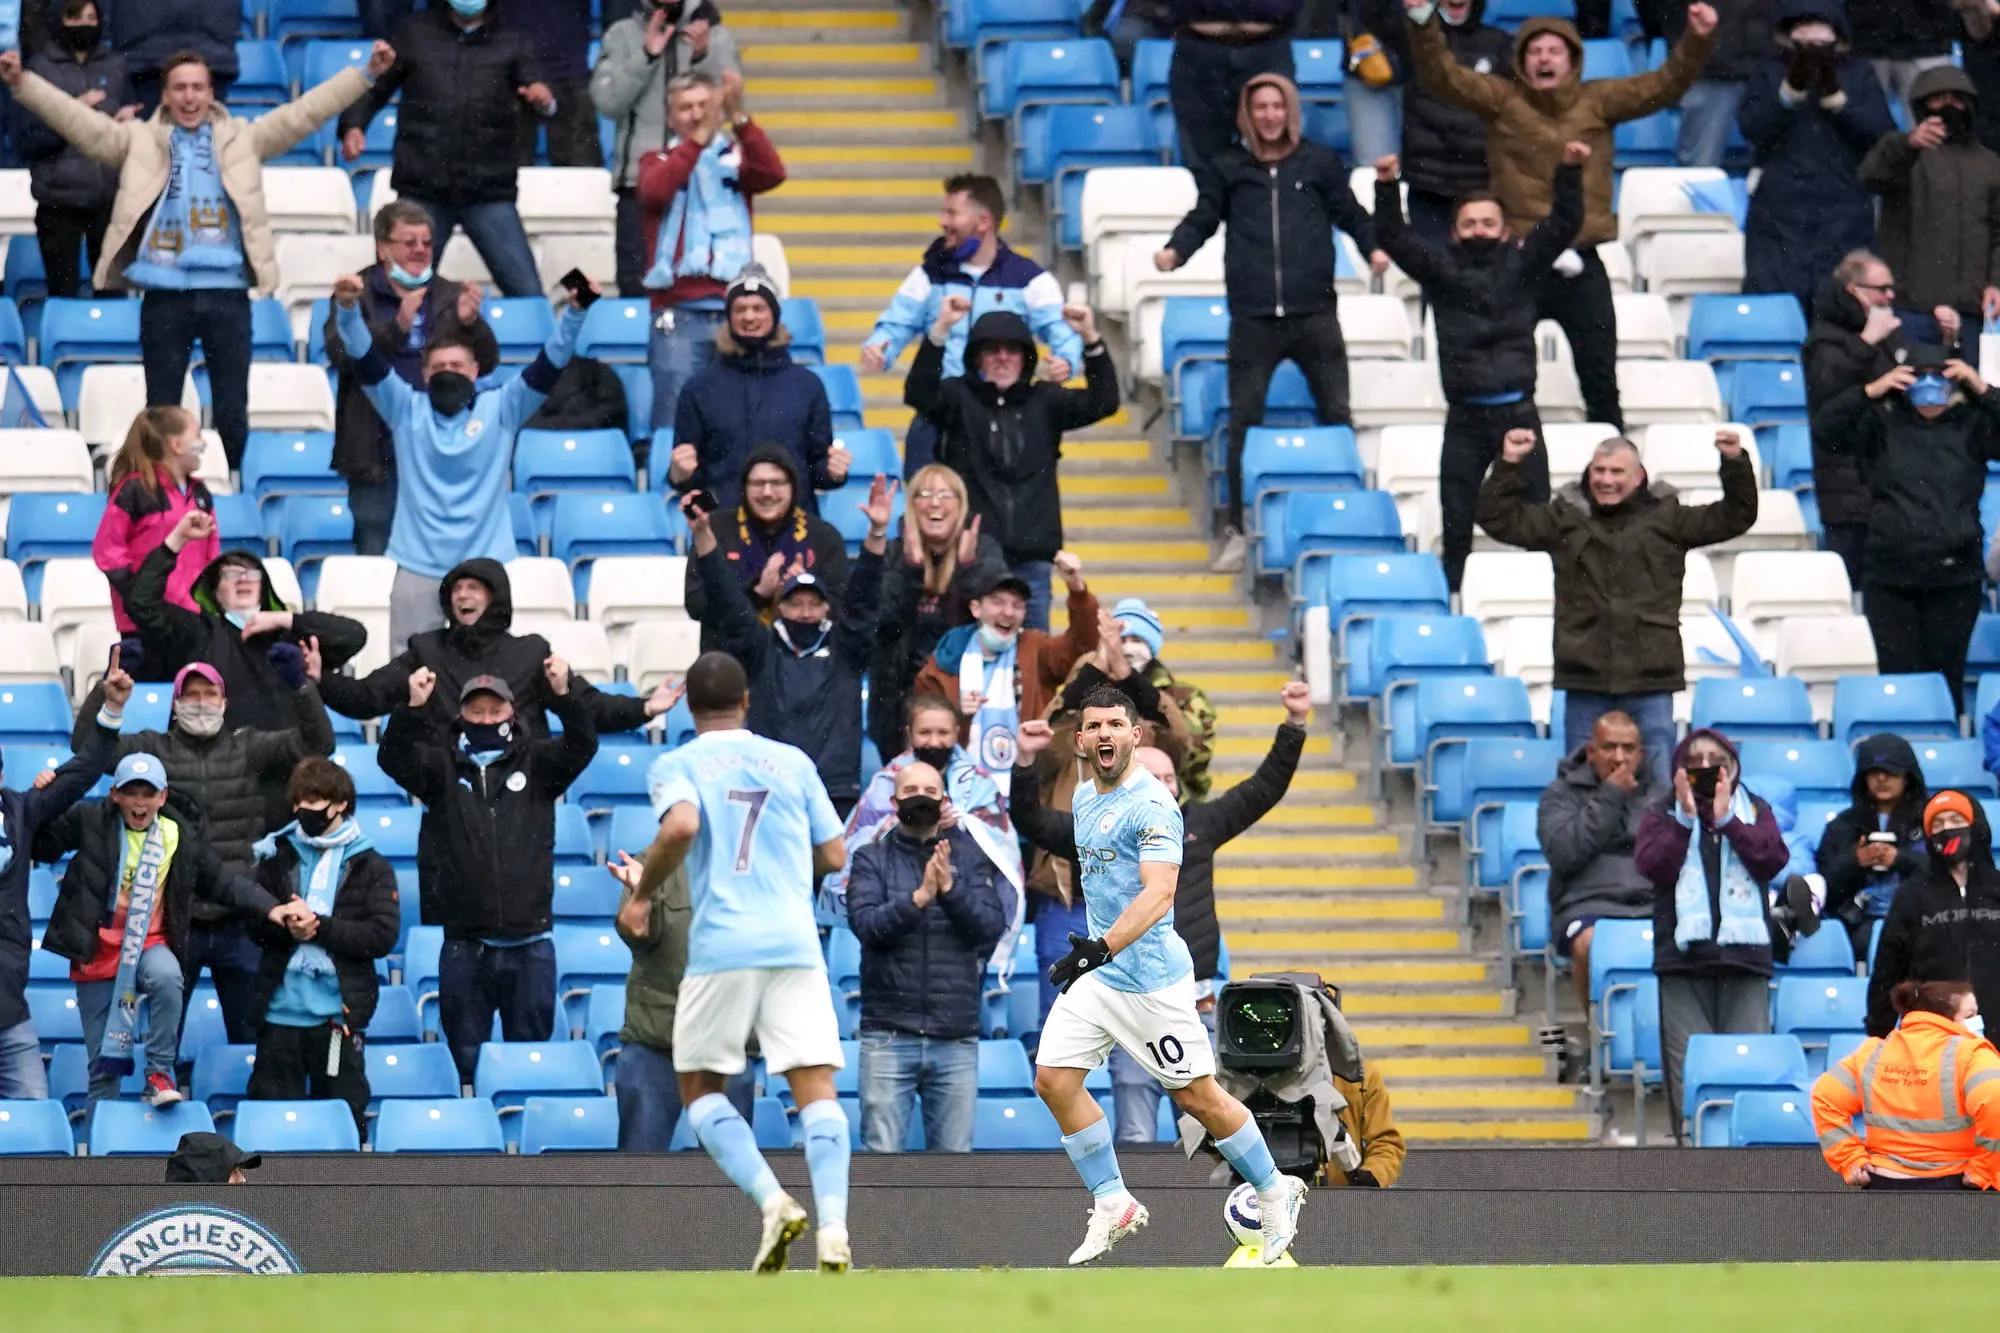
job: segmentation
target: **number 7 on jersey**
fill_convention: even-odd
[[[755,831],[770,794],[767,789],[729,789],[725,798],[730,805],[741,804],[747,808],[734,865],[735,874],[745,874],[750,872]]]

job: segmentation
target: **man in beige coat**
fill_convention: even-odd
[[[18,103],[89,157],[120,169],[119,185],[93,284],[99,292],[122,289],[142,291],[141,342],[149,405],[178,405],[195,341],[201,341],[210,375],[215,423],[232,467],[239,466],[248,430],[247,391],[252,342],[250,298],[271,294],[279,279],[262,177],[262,162],[285,153],[359,98],[396,57],[388,44],[377,42],[365,70],[346,69],[296,100],[253,121],[237,118],[215,100],[211,72],[201,57],[187,52],[171,57],[162,70],[162,104],[149,120],[117,121],[22,69],[18,52],[0,53],[0,76]]]

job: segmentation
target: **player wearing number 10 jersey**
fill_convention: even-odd
[[[848,1123],[834,1093],[833,1072],[844,1062],[812,905],[814,878],[845,866],[844,831],[811,758],[796,748],[745,731],[748,693],[745,671],[733,656],[705,653],[687,673],[688,699],[698,732],[696,739],[654,761],[648,785],[661,825],[638,887],[642,900],[684,860],[689,866],[692,912],[685,973],[674,1018],[673,1051],[683,1101],[701,1143],[728,1176],[757,1202],[765,1220],[757,1271],[783,1269],[789,1244],[803,1234],[807,1215],[776,1180],[757,1148],[753,1132],[723,1094],[726,1080],[746,1068],[745,1044],[754,1031],[770,1073],[787,1075],[798,1109],[818,1217],[818,1257],[823,1271],[845,1271],[851,1262],[845,1222],[850,1148]]]

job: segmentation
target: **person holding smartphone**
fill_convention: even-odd
[[[1825,914],[1847,925],[1856,958],[1865,958],[1874,923],[1887,917],[1900,885],[1922,873],[1930,863],[1921,819],[1930,794],[1913,748],[1901,736],[1885,733],[1864,738],[1856,747],[1852,805],[1827,823],[1817,846],[1816,867],[1827,883]]]
[[[1769,982],[1774,970],[1773,940],[1781,937],[1772,918],[1768,888],[1788,864],[1789,852],[1769,804],[1740,785],[1740,761],[1734,746],[1721,733],[1703,727],[1692,731],[1671,755],[1673,799],[1662,809],[1651,810],[1640,823],[1635,844],[1636,868],[1654,884],[1654,969],[1658,977],[1663,1050],[1669,1107],[1673,1109],[1676,1140],[1680,1141],[1681,1070],[1690,1036],[1696,1033],[1764,1033],[1770,1030]],[[1794,911],[1810,920],[1810,902]]]

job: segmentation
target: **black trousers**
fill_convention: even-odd
[[[589,79],[549,80],[546,84],[558,102],[555,115],[546,118],[525,103],[520,105],[518,149],[520,165],[535,166],[539,130],[546,124],[549,165],[561,167],[602,167],[603,155],[596,112],[589,93]]]
[[[446,939],[440,958],[440,1024],[444,1040],[450,1045],[463,1082],[473,1083],[481,1043],[488,1041],[497,1014],[505,1041],[549,1041],[554,1034],[557,978],[553,942],[546,940],[510,947],[493,947],[475,939]]]
[[[255,1029],[250,1020],[257,973],[262,961],[262,950],[250,940],[239,921],[192,922],[182,956],[185,995],[191,998],[204,968],[210,971],[228,1039],[232,1044],[246,1044],[255,1040]],[[195,1052],[189,1050],[184,1057],[191,1061]]]
[[[1589,420],[1624,429],[1616,372],[1617,353],[1616,314],[1608,275],[1594,247],[1577,246],[1585,267],[1572,279],[1552,270],[1544,277],[1537,305],[1537,318],[1553,320],[1561,326],[1569,342]]]
[[[1866,523],[1824,523],[1824,544],[1826,549],[1840,555],[1846,568],[1851,588],[1863,587],[1863,554],[1868,529]]]
[[[1243,84],[1259,73],[1278,73],[1290,79],[1296,72],[1289,34],[1236,46],[1185,32],[1176,37],[1169,75],[1169,92],[1179,136],[1183,164],[1199,177],[1230,145],[1236,133],[1236,114]]]
[[[36,211],[36,234],[47,278],[47,291],[52,298],[75,298],[92,273],[99,257],[110,218],[110,210],[81,210],[40,203]],[[87,261],[82,257],[87,248]]]
[[[629,299],[644,298],[649,295],[642,282],[650,261],[643,254],[643,215],[635,189],[621,188],[616,191],[615,229],[614,234],[615,276],[619,296]]]
[[[364,1142],[367,1134],[366,1111],[370,1095],[360,1037],[343,1032],[339,1026],[294,1027],[265,1022],[257,1033],[255,1062],[245,1095],[252,1100],[305,1100],[338,1099],[348,1102]]]
[[[1280,362],[1291,359],[1305,375],[1321,425],[1350,424],[1347,355],[1336,309],[1300,316],[1238,316],[1231,319],[1228,347],[1230,418],[1227,453],[1229,526],[1245,532],[1242,458],[1247,430],[1262,424],[1271,379]]]
[[[1911,587],[1869,583],[1865,589],[1864,608],[1875,642],[1881,674],[1936,673],[1943,675],[1956,700],[1962,695],[1968,646],[1982,603],[1981,584],[1973,583],[1940,587]]]
[[[210,380],[213,421],[232,469],[240,467],[249,429],[247,394],[252,351],[252,320],[249,293],[242,289],[149,292],[141,299],[140,338],[149,406],[179,405],[195,342],[201,341]]]
[[[1445,424],[1439,464],[1444,569],[1450,590],[1457,593],[1473,538],[1477,497],[1486,473],[1500,453],[1505,436],[1510,429],[1525,428],[1535,431],[1537,446],[1524,465],[1527,476],[1524,503],[1538,505],[1547,503],[1550,493],[1548,458],[1537,410],[1531,395],[1516,403],[1491,406],[1451,403]]]

